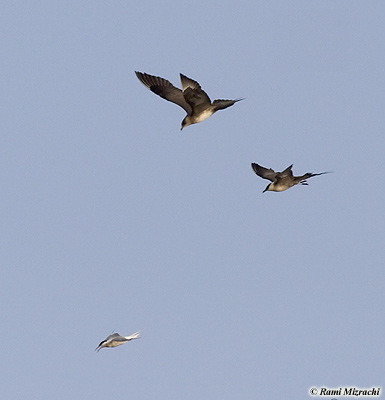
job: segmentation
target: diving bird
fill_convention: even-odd
[[[186,111],[187,115],[183,120],[181,126],[181,130],[190,125],[203,121],[219,110],[222,110],[233,105],[236,102],[243,100],[243,98],[239,98],[234,100],[214,100],[212,103],[208,96],[201,88],[200,84],[180,73],[182,90],[174,86],[167,80],[163,78],[136,71],[135,74],[142,83],[153,92],[163,98],[180,106]]]
[[[140,337],[140,331],[138,331],[129,336],[122,336],[117,333],[114,333],[108,336],[105,340],[101,342],[95,350],[98,352],[101,348],[106,347],[115,347],[125,343],[133,339],[141,338]]]
[[[251,164],[253,170],[256,174],[262,178],[270,180],[272,182],[267,186],[263,192],[270,191],[280,192],[288,189],[297,184],[308,185],[306,179],[319,175],[325,174],[330,172],[314,173],[307,173],[301,176],[293,176],[292,169],[293,164],[288,167],[282,172],[275,172],[274,170],[265,168],[255,163]]]

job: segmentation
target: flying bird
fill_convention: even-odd
[[[236,102],[243,100],[243,98],[239,98],[234,100],[214,100],[212,103],[208,96],[201,88],[200,84],[180,73],[182,90],[174,86],[166,79],[140,72],[135,71],[137,77],[143,84],[153,92],[163,98],[180,106],[186,111],[187,115],[183,120],[181,126],[181,130],[190,125],[203,121],[219,110],[222,110],[233,105]]]
[[[316,176],[328,173],[329,172],[315,173],[307,173],[301,176],[293,176],[292,169],[293,164],[288,167],[282,172],[275,172],[274,170],[265,168],[255,163],[251,164],[253,170],[256,174],[262,178],[270,180],[272,182],[265,188],[263,192],[270,191],[280,192],[288,189],[297,184],[308,185],[306,179]]]
[[[138,331],[129,336],[122,336],[118,333],[114,333],[108,336],[105,340],[101,342],[95,350],[98,352],[101,348],[106,347],[115,347],[123,344],[131,340],[135,339],[140,338],[140,331]]]

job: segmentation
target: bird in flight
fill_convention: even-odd
[[[108,336],[105,340],[101,342],[95,350],[98,352],[101,348],[106,347],[115,347],[123,344],[131,340],[135,339],[140,338],[140,331],[138,331],[129,336],[122,336],[117,333],[114,333]]]
[[[288,189],[297,184],[308,185],[306,179],[316,176],[328,173],[329,172],[315,173],[307,173],[301,176],[293,176],[292,169],[293,164],[288,167],[282,172],[275,172],[274,170],[265,168],[255,163],[251,164],[253,170],[256,174],[262,178],[270,180],[272,182],[267,186],[263,192],[270,191],[280,192]]]
[[[244,98],[240,98],[233,100],[222,100],[222,99],[211,101],[207,94],[201,88],[200,84],[180,73],[182,90],[174,86],[167,80],[163,78],[136,71],[136,75],[141,82],[154,93],[165,99],[178,105],[184,109],[187,114],[183,120],[181,126],[181,130],[190,125],[203,121],[219,110],[223,110]]]

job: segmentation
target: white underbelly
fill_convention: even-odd
[[[270,190],[273,191],[280,192],[286,190],[292,186],[293,185],[283,184],[273,184],[272,186],[271,184]]]
[[[213,110],[206,110],[197,116],[196,117],[196,122],[200,122],[206,119],[212,115],[213,114]]]

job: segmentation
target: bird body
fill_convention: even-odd
[[[280,192],[288,189],[298,184],[307,185],[306,179],[316,176],[328,173],[329,172],[315,173],[307,173],[301,176],[293,176],[292,169],[293,164],[288,167],[282,172],[275,172],[274,170],[265,168],[253,162],[251,165],[254,172],[259,176],[272,182],[267,186],[263,192],[270,191]]]
[[[105,347],[115,347],[134,339],[140,338],[140,331],[139,331],[127,336],[122,336],[118,333],[114,333],[108,336],[105,340],[101,342],[95,350],[98,351],[102,348]]]
[[[212,103],[209,97],[201,88],[200,84],[180,73],[182,90],[174,86],[167,80],[163,78],[136,71],[136,75],[143,84],[153,92],[163,98],[180,106],[186,111],[187,115],[182,121],[181,130],[190,125],[198,123],[206,119],[219,110],[224,109],[243,99],[239,98],[234,100],[214,100]]]

